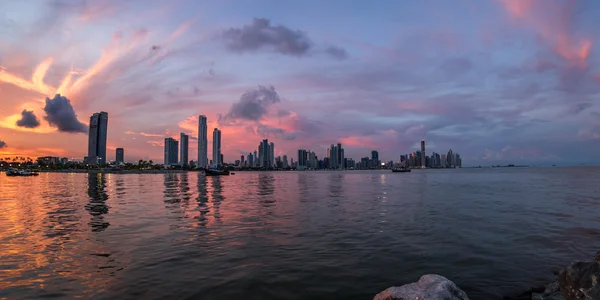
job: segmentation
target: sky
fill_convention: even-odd
[[[108,159],[114,159],[116,147],[125,148],[126,161],[144,159],[162,163],[164,137],[178,137],[181,132],[191,135],[189,158],[196,158],[198,115],[208,116],[210,158],[212,128],[222,129],[222,152],[227,163],[255,150],[263,137],[275,142],[275,153],[295,159],[298,148],[313,150],[321,158],[330,144],[342,142],[347,156],[358,160],[377,148],[382,160],[398,160],[400,155],[418,150],[420,140],[427,142],[427,153],[460,152],[464,165],[527,164],[600,164],[600,91],[599,40],[600,0],[522,0],[328,1],[225,0],[221,1],[179,0],[162,1],[152,0],[0,0],[0,157],[52,155],[80,159],[87,155],[87,133],[90,115],[100,111],[108,112]]]

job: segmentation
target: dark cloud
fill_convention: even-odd
[[[58,94],[52,99],[46,98],[46,103],[44,110],[47,114],[44,118],[50,125],[56,127],[60,132],[77,133],[86,133],[87,129],[86,125],[78,121],[77,116],[70,102],[67,98]]]
[[[335,46],[331,46],[326,49],[326,53],[327,53],[333,57],[338,60],[342,60],[346,59],[348,55],[346,50],[343,48]]]
[[[570,112],[574,114],[578,114],[591,107],[592,105],[592,104],[588,102],[583,102],[585,103],[580,103],[576,104],[571,107]]]
[[[4,141],[0,140],[0,149],[7,147],[7,145]]]
[[[260,120],[267,112],[270,105],[280,102],[280,97],[273,86],[266,87],[264,86],[258,86],[257,89],[250,90],[241,95],[240,100],[233,104],[225,118],[227,120],[236,120],[240,119],[254,121]]]
[[[40,122],[38,118],[35,115],[33,111],[31,111],[23,110],[21,114],[22,118],[16,122],[16,125],[21,127],[30,128],[35,128],[39,126],[40,126]]]
[[[252,23],[241,28],[231,28],[223,32],[222,37],[226,42],[228,49],[238,52],[255,51],[261,49],[266,48],[285,55],[300,56],[307,54],[312,46],[312,42],[308,36],[303,32],[299,30],[293,30],[281,25],[277,26],[272,26],[269,20],[262,18],[255,18]]]

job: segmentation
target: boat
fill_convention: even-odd
[[[407,168],[396,168],[392,169],[392,172],[411,172],[411,169]]]
[[[39,174],[40,173],[25,170],[9,169],[6,173],[7,176],[38,176]]]
[[[226,170],[218,170],[212,169],[208,169],[206,170],[205,171],[205,176],[226,176],[230,175],[230,172]]]

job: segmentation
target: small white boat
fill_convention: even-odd
[[[39,173],[26,170],[9,169],[6,173],[7,176],[38,176],[39,174]]]

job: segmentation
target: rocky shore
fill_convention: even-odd
[[[504,298],[508,300],[600,300],[600,253],[599,251],[593,261],[584,261],[574,262],[559,271],[556,281],[552,282],[542,289],[535,289],[527,292],[515,298]],[[376,295],[372,300],[468,300],[468,295],[451,281],[441,275],[429,274],[421,277],[417,282],[408,284],[398,287],[391,287]]]

